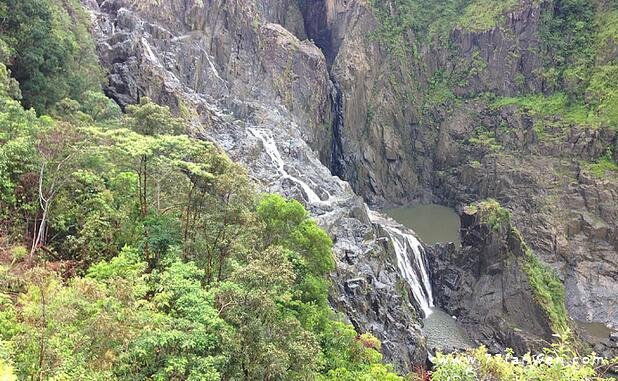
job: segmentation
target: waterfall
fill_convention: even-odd
[[[434,304],[431,285],[427,269],[427,264],[425,256],[425,252],[421,244],[415,236],[394,225],[394,224],[377,213],[372,211],[367,208],[368,213],[372,222],[381,226],[385,231],[393,243],[397,259],[397,264],[401,275],[406,281],[412,290],[413,296],[425,315],[425,318],[431,315]]]
[[[278,149],[271,131],[263,129],[251,128],[248,130],[257,138],[261,141],[266,152],[272,161],[277,167],[278,171],[283,175],[283,178],[288,179],[296,183],[301,187],[307,198],[307,201],[312,204],[317,204],[322,202],[321,198],[311,188],[306,182],[296,177],[291,175],[286,171],[284,161]]]
[[[397,228],[389,226],[383,226],[391,238],[394,244],[397,257],[397,261],[400,272],[409,284],[414,296],[427,318],[431,313],[431,309],[434,305],[432,291],[426,266],[424,255],[424,250],[416,237]],[[412,251],[413,257],[413,262],[411,259],[410,250]]]
[[[366,207],[371,222],[381,226],[388,235],[392,242],[395,250],[399,272],[408,284],[416,301],[426,317],[432,313],[433,299],[431,286],[428,273],[424,250],[421,244],[415,236],[407,231],[401,226]],[[305,194],[309,203],[323,205],[329,203],[329,200],[323,201],[313,189],[304,181],[287,173],[284,160],[276,144],[272,131],[267,129],[249,128],[250,133],[261,141],[265,151],[283,178],[291,180],[300,186]],[[340,184],[344,182],[339,180]]]

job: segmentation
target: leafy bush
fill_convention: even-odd
[[[23,103],[26,108],[34,107],[40,114],[49,111],[56,103],[65,98],[78,99],[89,90],[99,90],[102,78],[102,72],[99,66],[93,43],[88,32],[89,18],[77,0],[71,0],[60,2],[49,0],[0,0],[0,11],[1,21],[0,26],[1,38],[9,48],[9,65],[15,79],[19,81],[23,98]]]
[[[495,132],[489,132],[485,127],[480,127],[475,130],[475,136],[468,139],[468,142],[472,144],[486,148],[489,152],[493,152],[493,153],[501,151],[503,148],[501,144],[497,141]]]
[[[484,31],[492,28],[499,24],[501,20],[500,17],[505,15],[509,11],[514,9],[519,4],[519,0],[508,0],[497,3],[491,0],[474,0],[466,7],[464,12],[457,22],[458,26],[464,29],[472,31]]]
[[[492,355],[487,352],[486,348],[482,347],[462,353],[445,355],[439,353],[436,357],[436,366],[431,376],[431,380],[442,381],[460,380],[505,381],[525,381],[529,380],[550,381],[575,381],[602,380],[597,375],[596,368],[605,369],[618,363],[618,359],[610,360],[603,360],[601,364],[595,362],[595,355],[581,356],[564,342],[559,342],[544,350],[541,356],[533,356],[529,353],[520,358],[513,357],[512,352],[508,352],[504,355]]]
[[[608,147],[604,155],[599,158],[596,162],[592,163],[583,162],[582,165],[585,170],[590,172],[596,177],[601,179],[606,178],[612,174],[618,171],[618,163],[614,160],[612,148]]]
[[[486,224],[496,231],[510,223],[510,212],[499,204],[499,202],[493,199],[489,199],[476,203],[471,211],[478,211],[481,223]]]

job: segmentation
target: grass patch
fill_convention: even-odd
[[[600,121],[604,124],[618,128],[618,63],[611,65],[605,65],[597,68],[592,75],[590,82],[586,91],[586,101],[594,111]]]
[[[525,255],[523,265],[523,269],[533,290],[535,298],[547,314],[550,321],[551,327],[554,332],[564,337],[569,336],[569,320],[565,302],[565,292],[564,285],[553,270],[539,259],[527,245],[518,229],[511,227],[511,233],[515,236],[522,246]]]
[[[500,23],[507,12],[514,9],[519,4],[519,0],[506,0],[499,2],[492,0],[476,0],[468,5],[462,15],[457,22],[457,26],[467,30],[479,32],[491,29]]]
[[[535,293],[536,298],[548,315],[553,331],[560,334],[566,333],[569,327],[568,320],[568,316],[565,304],[565,290],[563,284],[553,270],[539,260],[529,248],[526,252],[526,260],[523,267],[527,275],[529,281]]]
[[[613,158],[613,153],[611,147],[607,148],[607,149],[605,154],[594,163],[584,162],[582,164],[585,170],[589,172],[594,176],[601,179],[606,178],[618,172],[618,164]]]
[[[495,132],[489,131],[484,127],[480,127],[475,130],[476,136],[468,138],[468,142],[471,144],[484,147],[491,152],[496,153],[502,151],[503,147],[497,140]]]
[[[535,94],[517,97],[503,97],[499,98],[492,103],[491,107],[496,110],[507,106],[516,106],[522,108],[532,116],[544,118],[546,117],[555,116],[568,123],[593,127],[599,127],[601,124],[601,119],[582,102],[571,102],[565,93],[558,92],[548,96],[539,94]]]

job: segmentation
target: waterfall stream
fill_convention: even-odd
[[[321,203],[322,201],[316,192],[304,181],[288,173],[285,168],[285,164],[277,146],[271,131],[262,129],[250,128],[249,131],[257,138],[261,141],[266,152],[278,169],[278,171],[282,174],[284,178],[288,179],[298,184],[302,189],[306,196],[309,203]]]
[[[371,222],[382,227],[392,241],[396,255],[398,268],[401,276],[408,284],[416,301],[426,317],[432,314],[433,300],[432,291],[428,273],[424,250],[419,240],[402,226],[376,212],[372,211],[367,207],[367,212]],[[265,129],[249,128],[250,133],[261,141],[264,150],[283,178],[291,180],[300,186],[306,196],[309,203],[319,205],[328,203],[332,200],[323,201],[308,183],[288,173],[285,166],[285,162],[276,144],[272,131]]]
[[[397,257],[397,262],[401,273],[408,282],[413,292],[415,298],[419,304],[427,318],[432,312],[431,307],[434,306],[431,286],[428,275],[426,262],[424,256],[425,252],[417,238],[412,235],[394,227],[388,226],[383,227],[389,234],[395,246]],[[413,261],[410,257],[410,249],[413,254]]]
[[[424,249],[418,239],[410,233],[405,231],[405,228],[385,218],[377,212],[372,211],[367,208],[368,213],[372,222],[381,226],[389,236],[393,244],[397,258],[397,263],[401,276],[405,279],[413,293],[414,298],[422,310],[425,318],[432,314],[432,307],[434,306],[432,290],[428,272]]]
[[[331,171],[334,175],[344,178],[345,170],[345,162],[343,159],[343,144],[342,137],[344,121],[343,108],[343,95],[341,91],[340,86],[332,74],[331,75],[331,80],[333,84],[332,102],[333,114],[334,116],[332,128],[332,146],[331,161],[330,165]]]

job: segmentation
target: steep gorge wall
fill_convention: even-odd
[[[526,264],[529,260],[526,245],[507,220],[493,225],[486,222],[482,212],[478,210],[466,211],[461,214],[462,248],[456,248],[453,244],[432,246],[429,257],[432,262],[432,279],[440,305],[450,314],[458,317],[458,321],[463,325],[470,336],[476,343],[486,345],[490,352],[501,353],[510,347],[517,355],[522,355],[530,351],[537,352],[550,345],[554,331],[551,324],[551,319],[538,298],[525,269]]]
[[[520,0],[492,24],[470,27],[456,25],[444,36],[422,36],[409,29],[395,36],[382,28],[396,27],[398,9],[394,1],[377,2],[387,11],[385,16],[369,1],[331,1],[304,2],[305,30],[331,58],[330,74],[341,93],[340,112],[343,122],[338,124],[331,168],[368,201],[379,204],[404,204],[411,201],[438,202],[457,207],[489,197],[496,198],[513,212],[513,220],[537,254],[556,269],[567,286],[567,302],[573,318],[585,321],[598,321],[618,327],[618,305],[614,295],[618,294],[618,185],[614,177],[598,178],[590,173],[586,163],[595,163],[607,152],[618,153],[616,126],[590,127],[552,115],[539,116],[517,106],[495,107],[493,99],[533,93],[549,94],[575,85],[557,83],[546,61],[550,54],[543,39],[544,18],[560,12],[559,1]],[[597,60],[603,64],[616,59],[616,42],[609,41]],[[612,12],[612,5],[599,0],[597,13]]]

